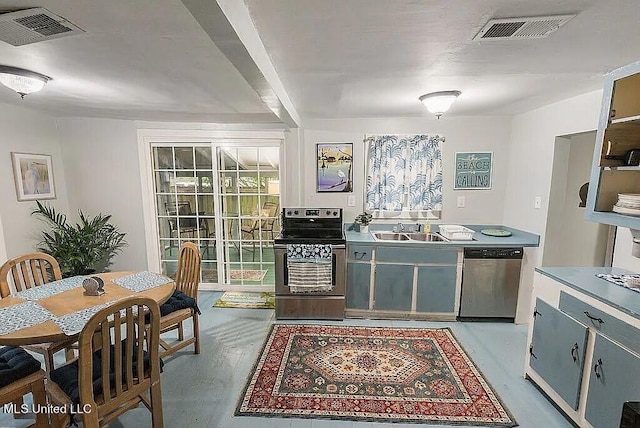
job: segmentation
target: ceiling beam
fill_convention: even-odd
[[[298,128],[301,124],[301,120],[282,84],[259,36],[244,2],[235,0],[182,0],[182,2],[198,22],[214,43],[255,91],[271,111],[289,128]]]

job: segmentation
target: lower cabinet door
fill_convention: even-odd
[[[369,309],[370,282],[371,270],[371,265],[364,263],[347,263],[347,283],[345,296],[346,300],[346,307],[352,309]]]
[[[588,328],[541,300],[536,298],[536,311],[534,321],[532,340],[530,347],[530,367],[545,380],[562,399],[574,409],[577,409],[583,368]]]
[[[640,357],[616,344],[600,334],[596,334],[595,346],[588,391],[585,418],[595,428],[616,428],[620,426],[622,412],[624,401],[640,401]]]
[[[413,275],[414,267],[410,265],[393,265],[377,264],[375,270],[374,293],[374,310],[411,311],[413,283]]]
[[[455,301],[456,279],[457,273],[456,266],[422,266],[418,268],[416,307],[416,311],[424,313],[453,313],[455,309]]]

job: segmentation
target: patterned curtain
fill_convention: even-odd
[[[442,175],[441,144],[444,139],[440,136],[418,135],[403,136],[399,135],[381,135],[368,137],[364,140],[369,144],[367,180],[366,184],[367,188],[365,201],[367,210],[401,211],[405,204],[405,184],[408,184],[409,196],[407,208],[411,210],[442,210]]]

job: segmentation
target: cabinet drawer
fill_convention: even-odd
[[[604,335],[618,342],[636,352],[640,353],[640,330],[631,325],[624,322],[566,293],[561,292],[559,306],[560,310],[570,315],[583,324],[599,331]]]
[[[379,246],[376,251],[376,261],[418,264],[451,264],[455,265],[457,262],[457,250],[445,249],[441,250],[431,249],[425,249],[413,247],[395,247]]]
[[[372,257],[373,246],[363,245],[348,245],[348,252],[347,257],[349,260],[362,261],[370,261]]]

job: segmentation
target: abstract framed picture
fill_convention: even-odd
[[[45,199],[55,199],[55,190],[51,155],[20,153],[11,152],[17,196],[18,201],[27,201]]]
[[[317,169],[316,173],[317,177],[317,192],[353,192],[352,173],[353,143],[317,143]]]

